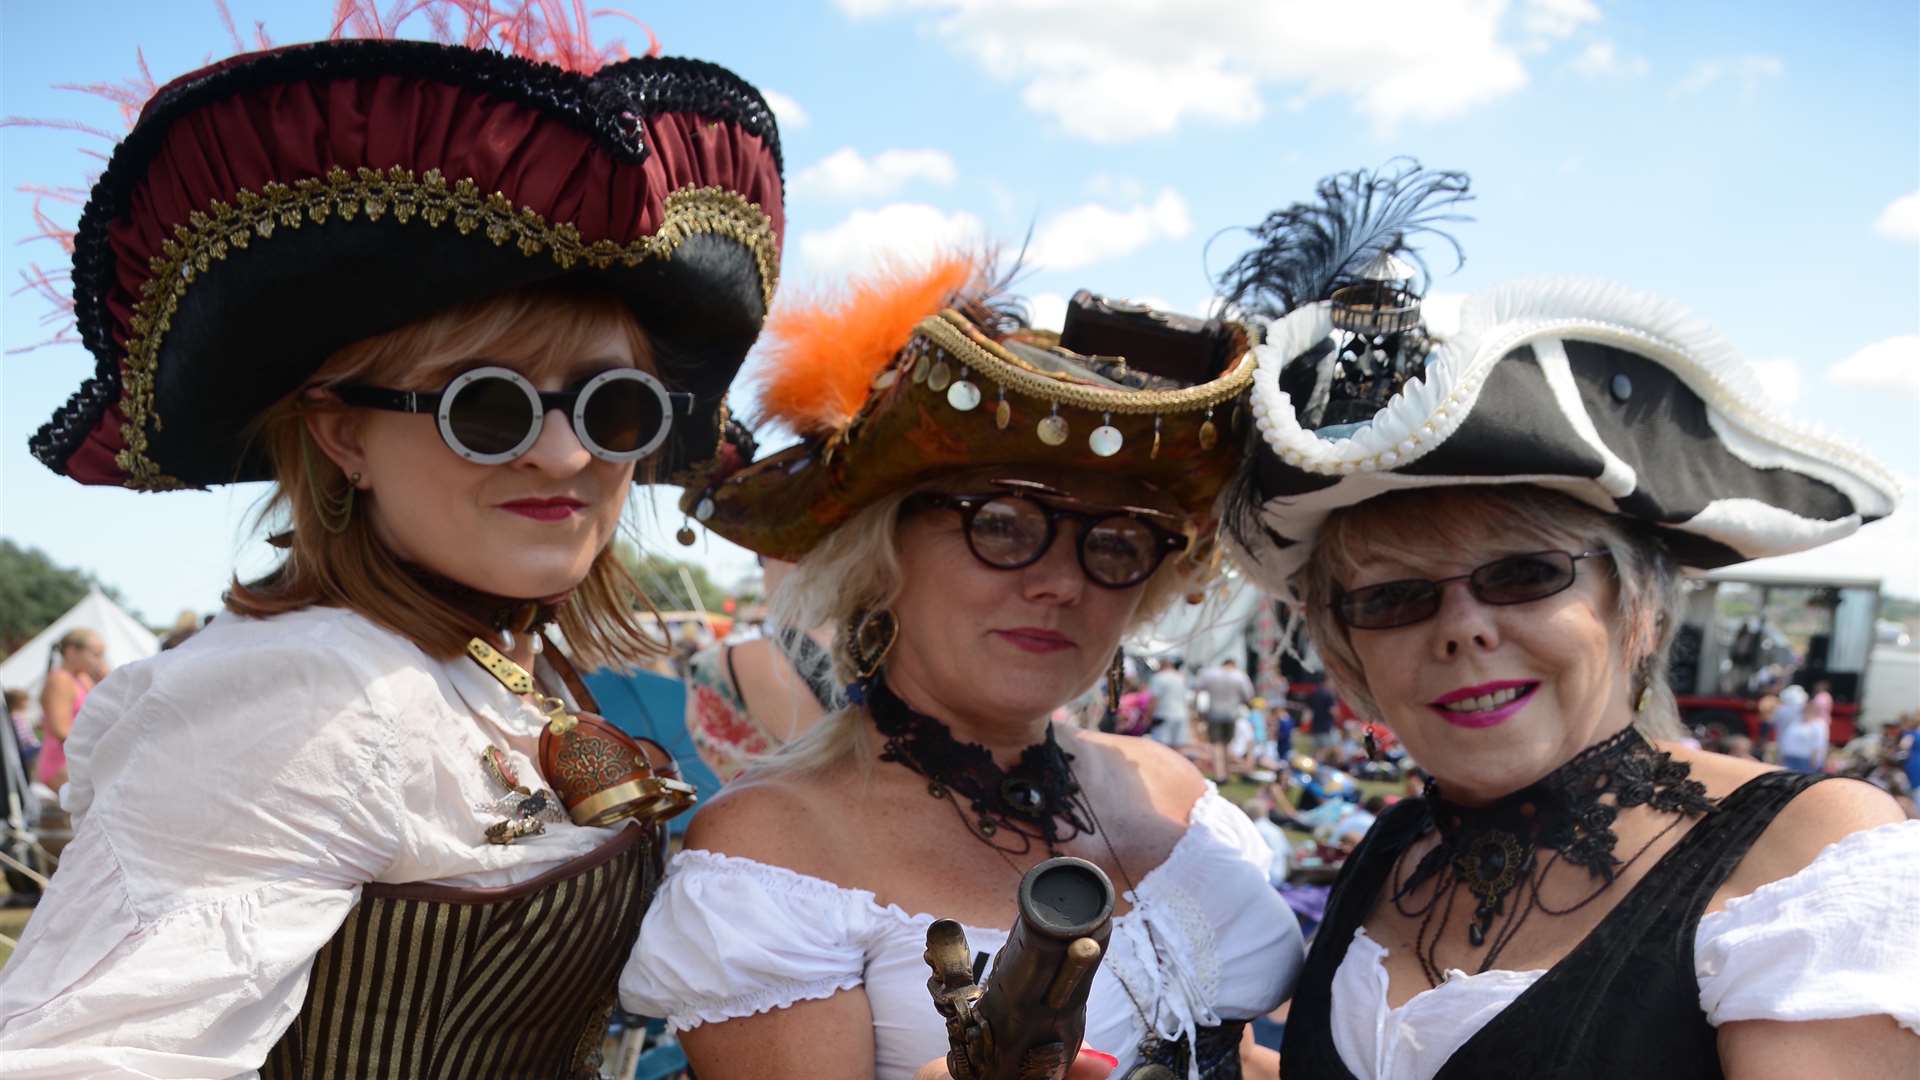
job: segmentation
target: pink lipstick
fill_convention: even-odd
[[[556,497],[541,499],[521,499],[499,504],[499,508],[539,521],[549,522],[563,520],[588,505],[578,500],[565,497]]]
[[[1505,680],[1461,688],[1447,693],[1429,703],[1429,707],[1445,721],[1456,726],[1472,729],[1488,728],[1504,722],[1527,704],[1539,686],[1539,682],[1524,680]]]
[[[1036,627],[1021,627],[994,631],[997,636],[1025,652],[1040,654],[1056,652],[1074,647],[1073,640],[1057,631]]]

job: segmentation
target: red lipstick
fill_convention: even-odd
[[[1021,627],[994,631],[997,636],[1025,652],[1040,654],[1050,653],[1072,648],[1076,645],[1072,639],[1054,630],[1036,627]]]
[[[1498,725],[1515,714],[1527,704],[1539,686],[1538,682],[1526,680],[1504,680],[1460,688],[1449,692],[1429,702],[1429,707],[1449,724],[1470,729],[1482,729]]]
[[[588,504],[565,496],[539,499],[533,498],[516,500],[499,504],[499,508],[539,521],[550,522],[564,520]]]

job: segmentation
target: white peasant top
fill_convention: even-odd
[[[170,1078],[251,1077],[304,1002],[312,959],[342,924],[368,881],[500,887],[525,880],[606,843],[613,831],[549,822],[544,834],[499,847],[483,838],[506,792],[480,764],[485,747],[498,747],[524,782],[536,777],[541,715],[469,660],[435,661],[407,640],[343,609],[314,608],[261,620],[224,615],[179,648],[116,670],[89,695],[67,743],[71,780],[62,793],[76,833],[0,980],[0,1072],[13,1079],[123,1076]]]
[[[903,1080],[948,1050],[945,1028],[927,989],[926,930],[935,917],[877,903],[875,894],[752,860],[697,849],[676,855],[619,985],[624,1009],[663,1018],[674,1031],[751,1015],[864,986],[875,1025],[875,1074],[878,1080]],[[1266,880],[1272,855],[1244,813],[1210,789],[1191,809],[1188,828],[1165,861],[1145,875],[1125,898],[1134,906],[1115,919],[1108,953],[1090,989],[1085,1046],[1119,1056],[1124,1074],[1147,1031],[1146,1009],[1158,1037],[1172,1041],[1201,1027],[1263,1015],[1287,998],[1304,958],[1296,917]],[[968,927],[967,938],[974,952],[997,953],[1009,937],[1007,929]]]
[[[1794,875],[1766,884],[1700,919],[1695,938],[1695,967],[1703,1012],[1713,1026],[1744,1020],[1822,1020],[1888,1014],[1907,1030],[1920,1031],[1920,819],[1856,832],[1826,847],[1813,862]],[[1330,1010],[1333,1041],[1343,1064],[1359,1080],[1426,1080],[1436,1074],[1459,1048],[1546,972],[1542,971],[1447,972],[1445,982],[1389,1009],[1385,948],[1358,929],[1332,980]]]

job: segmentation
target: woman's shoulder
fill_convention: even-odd
[[[1761,834],[1721,891],[1724,896],[1743,896],[1762,885],[1792,876],[1807,867],[1827,848],[1853,834],[1906,819],[1902,809],[1887,793],[1861,781],[1837,778],[1812,784],[1785,804]],[[1757,778],[1783,770],[1761,762],[1702,751],[1674,749],[1675,758],[1686,762],[1711,796],[1721,800]]]
[[[839,769],[814,773],[744,774],[699,807],[686,832],[686,848],[741,858],[829,880],[836,880],[838,831],[829,824],[850,814],[847,801],[849,778],[838,775]],[[822,827],[805,827],[805,823],[819,823]]]
[[[1196,766],[1179,752],[1150,738],[1081,730],[1075,732],[1074,743],[1080,751],[1094,756],[1098,764],[1097,770],[1091,770],[1082,765],[1075,768],[1077,773],[1097,772],[1105,788],[1126,787],[1137,784],[1157,807],[1174,810],[1173,816],[1184,817],[1209,791],[1207,782]]]

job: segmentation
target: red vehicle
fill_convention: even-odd
[[[1861,710],[1880,606],[1881,581],[1877,578],[1806,574],[1747,566],[1712,572],[1690,580],[1681,626],[1676,638],[1670,676],[1683,720],[1704,739],[1731,733],[1746,733],[1758,747],[1763,737],[1762,696],[1794,683],[1812,692],[1815,681],[1827,681],[1834,699],[1830,739],[1839,746],[1854,737]]]

